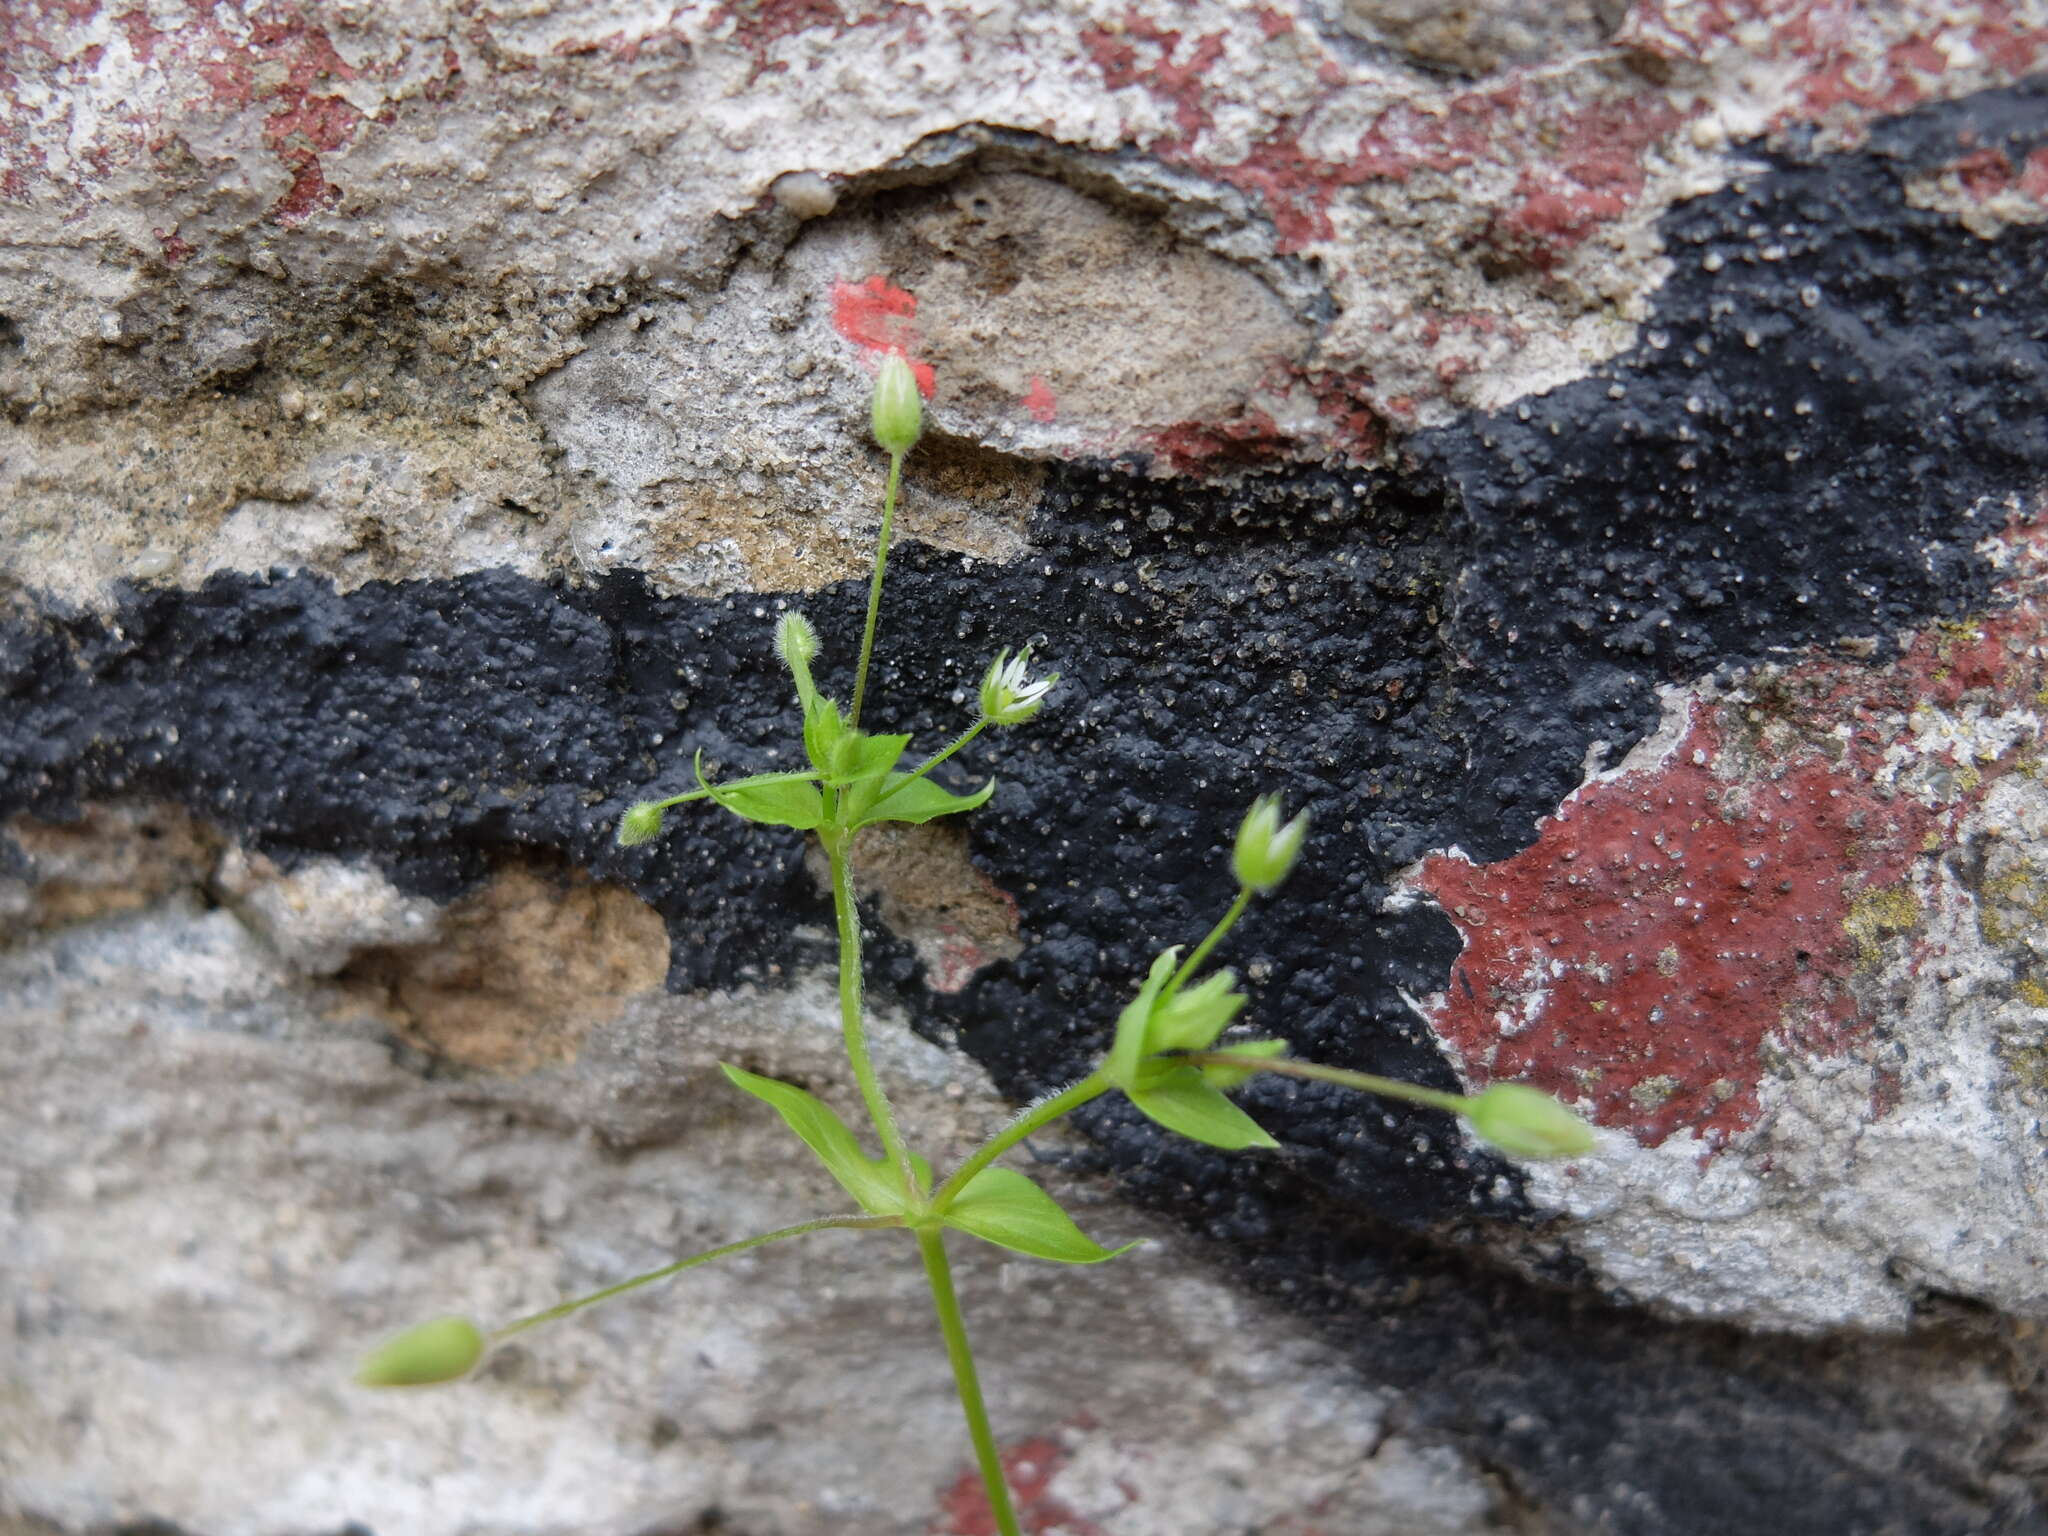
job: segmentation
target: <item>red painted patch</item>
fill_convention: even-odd
[[[1957,821],[2038,743],[2026,739],[1999,760],[1962,765],[1967,789],[1934,806],[1894,788],[1887,754],[1911,737],[1914,710],[1929,706],[1964,715],[2031,709],[2048,678],[2048,564],[2034,527],[2016,537],[2028,573],[2014,584],[2015,606],[1976,626],[1923,632],[1894,665],[1876,672],[1821,658],[1751,681],[1748,698],[1696,703],[1683,736],[1663,763],[1586,786],[1544,823],[1535,845],[1496,865],[1432,855],[1417,881],[1453,918],[1467,946],[1431,1016],[1476,1081],[1523,1079],[1589,1105],[1599,1122],[1626,1128],[1648,1145],[1689,1129],[1715,1147],[1754,1122],[1768,1052],[1781,1046],[1824,1057],[1847,1049],[1867,1030],[1851,982],[1874,936],[1851,933],[1858,897],[1890,888],[1947,851]]]
[[[1039,423],[1050,423],[1056,418],[1056,401],[1053,393],[1040,376],[1032,375],[1029,389],[1020,402],[1026,411]]]
[[[1175,142],[1186,143],[1211,125],[1212,116],[1205,103],[1204,79],[1226,51],[1222,33],[1200,36],[1182,55],[1182,33],[1159,25],[1134,8],[1129,10],[1118,30],[1084,29],[1079,39],[1112,89],[1141,87],[1170,106],[1179,132]]]
[[[1001,1460],[1022,1530],[1035,1536],[1105,1536],[1100,1526],[1082,1517],[1049,1493],[1050,1482],[1069,1459],[1057,1442],[1047,1436],[1022,1441],[1001,1452]],[[978,1472],[966,1471],[943,1496],[940,1519],[932,1526],[932,1536],[997,1536],[997,1526]]]
[[[1653,102],[1622,107],[1598,107],[1579,115],[1570,125],[1554,156],[1522,170],[1511,205],[1494,220],[1491,234],[1498,245],[1515,250],[1538,267],[1547,267],[1602,226],[1625,215],[1645,186],[1643,151],[1677,125],[1681,116],[1671,107]]]
[[[1283,461],[1289,457],[1296,443],[1266,412],[1250,408],[1238,416],[1219,422],[1185,421],[1144,435],[1142,446],[1178,473],[1210,472]]]
[[[158,241],[167,265],[174,266],[179,265],[193,254],[195,247],[172,231],[157,229],[151,232]]]
[[[922,395],[929,400],[935,389],[935,372],[931,364],[915,360],[914,351],[919,339],[914,326],[917,299],[878,274],[858,283],[836,282],[833,286],[833,324],[843,338],[878,357],[896,353],[909,360]]]

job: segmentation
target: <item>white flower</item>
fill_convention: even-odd
[[[1045,697],[1060,679],[1056,673],[1034,680],[1028,674],[1032,647],[1026,645],[1012,659],[1006,650],[998,654],[987,670],[980,688],[980,706],[983,716],[992,724],[1006,726],[1022,723],[1037,713]]]

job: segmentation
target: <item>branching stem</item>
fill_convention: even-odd
[[[1057,1092],[1046,1096],[1026,1107],[959,1166],[934,1192],[931,1207],[934,1214],[942,1214],[975,1176],[1007,1151],[1041,1129],[1109,1091],[1111,1086],[1099,1071]]]
[[[494,1331],[489,1340],[494,1345],[520,1333],[570,1315],[578,1311],[709,1262],[778,1241],[826,1229],[872,1229],[902,1226],[901,1218],[893,1216],[837,1216],[814,1220],[720,1246],[506,1324]]]
[[[1191,1052],[1177,1058],[1198,1065],[1234,1066],[1264,1072],[1328,1082],[1387,1097],[1423,1104],[1456,1114],[1464,1112],[1468,1101],[1462,1096],[1387,1077],[1280,1057],[1254,1057],[1225,1051]]]

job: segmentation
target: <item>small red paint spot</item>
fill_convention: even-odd
[[[1050,1484],[1069,1458],[1056,1440],[1042,1436],[1022,1441],[1002,1451],[1000,1457],[1021,1527],[1032,1536],[1102,1536],[1102,1529],[1050,1494]],[[997,1527],[978,1473],[971,1470],[963,1474],[942,1497],[940,1518],[932,1528],[932,1536],[997,1536]]]
[[[1056,417],[1056,401],[1053,393],[1040,376],[1033,374],[1028,392],[1022,398],[1021,403],[1025,410],[1039,423],[1051,423]]]
[[[1144,446],[1176,473],[1206,473],[1285,460],[1294,448],[1294,440],[1264,411],[1250,408],[1238,416],[1218,422],[1185,421],[1150,433],[1143,439]]]
[[[151,232],[158,241],[167,264],[173,266],[180,264],[193,254],[195,247],[171,230],[156,229]]]
[[[919,338],[914,326],[917,299],[878,274],[859,283],[835,282],[832,291],[834,327],[843,338],[879,358],[895,352],[909,360],[922,395],[930,400],[935,388],[935,372],[931,364],[916,360],[914,353]]]

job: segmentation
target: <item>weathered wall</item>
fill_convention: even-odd
[[[984,1261],[965,1280],[1035,1532],[1952,1532],[2038,1529],[2048,1518],[2041,1098],[2048,1092],[2048,797],[2048,4],[1746,0],[870,5],[17,0],[0,10],[0,999],[0,1289],[0,1530],[235,1532],[978,1532],[951,1400],[914,1277],[869,1241],[768,1252],[543,1337],[461,1392],[390,1402],[341,1385],[362,1341],[427,1309],[504,1314],[816,1208],[826,1191],[715,1078],[721,1056],[836,1092],[823,899],[798,841],[702,815],[642,851],[609,845],[618,810],[689,763],[759,766],[793,731],[769,620],[799,595],[841,664],[851,652],[880,469],[862,431],[873,355],[900,346],[931,369],[933,431],[914,454],[877,699],[935,739],[988,654],[1033,636],[1066,677],[1056,709],[976,756],[1003,788],[966,833],[876,846],[870,868],[887,1054],[948,1146],[1087,1065],[1151,951],[1196,929],[1228,894],[1219,845],[1250,794],[1276,787],[1317,813],[1307,868],[1232,941],[1267,1023],[1321,1058],[1450,1084],[1517,1077],[1564,1093],[1604,1126],[1598,1155],[1558,1170],[1509,1167],[1437,1117],[1270,1081],[1247,1095],[1284,1150],[1223,1159],[1106,1104],[1042,1147],[1097,1232],[1161,1240],[1100,1273]]]

